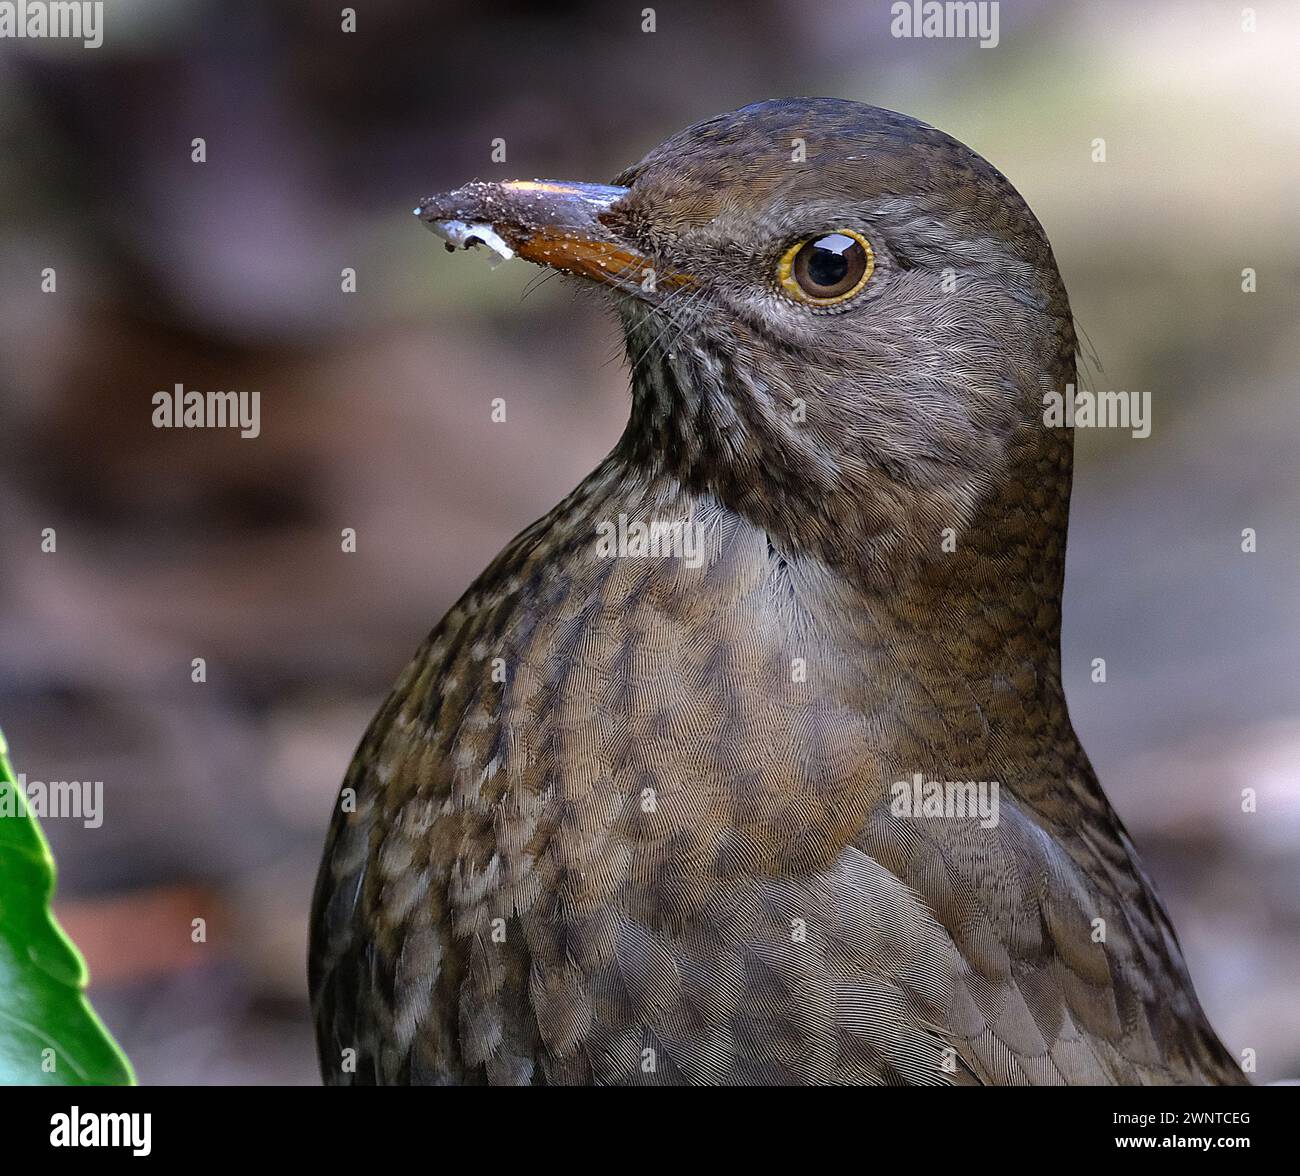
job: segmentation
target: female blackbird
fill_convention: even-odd
[[[1044,397],[1074,384],[1076,339],[1066,293],[1043,229],[1008,180],[973,151],[920,121],[845,100],[769,101],[703,122],[673,137],[607,187],[542,181],[469,185],[416,211],[452,245],[482,244],[603,283],[615,294],[632,368],[631,420],[613,452],[564,502],[514,540],[426,639],[364,737],[346,778],[325,850],[312,913],[310,984],[324,1079],[340,1083],[984,1083],[1241,1083],[1244,1077],[1201,1013],[1170,922],[1072,730],[1060,677],[1059,627],[1073,435],[1044,421]]]

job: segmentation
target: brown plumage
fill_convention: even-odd
[[[616,449],[567,500],[513,541],[439,624],[410,663],[357,750],[328,839],[312,916],[310,979],[323,1074],[330,1083],[1240,1083],[1244,1078],[1201,1013],[1171,926],[1071,727],[1060,679],[1058,632],[1073,438],[1044,424],[1042,395],[1075,380],[1075,336],[1066,294],[1043,230],[1005,177],[957,141],[908,117],[844,101],[788,100],[750,106],[679,133],[605,190],[558,184],[478,184],[423,204],[422,217],[461,245],[484,225],[521,256],[605,281],[615,293],[633,367],[632,417]],[[843,230],[869,241],[875,267],[862,291],[840,305],[806,305],[775,277],[790,246]],[[998,782],[998,821],[899,811],[892,784],[924,780]],[[701,558],[609,557],[596,538],[617,521],[691,524]]]

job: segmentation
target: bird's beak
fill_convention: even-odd
[[[690,282],[683,274],[657,272],[652,261],[625,243],[619,242],[601,218],[629,191],[622,187],[558,181],[536,180],[494,183],[474,182],[452,192],[428,197],[413,211],[427,226],[445,240],[449,249],[483,244],[505,259],[514,256],[542,265],[601,282],[641,296]]]

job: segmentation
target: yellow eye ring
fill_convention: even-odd
[[[875,265],[874,252],[868,240],[852,229],[837,229],[798,242],[787,249],[778,263],[777,278],[783,291],[797,302],[814,307],[828,307],[844,303],[858,294],[870,279]]]

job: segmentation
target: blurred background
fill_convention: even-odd
[[[1259,1080],[1300,1076],[1300,346],[1300,119],[1300,9],[1288,1],[1239,2],[1000,2],[998,42],[893,39],[885,0],[659,2],[647,33],[642,2],[590,2],[542,19],[527,5],[356,0],[356,32],[326,0],[107,0],[102,45],[0,40],[0,716],[17,770],[36,780],[103,780],[105,823],[44,822],[61,868],[57,910],[93,969],[92,997],[147,1083],[309,1083],[318,1080],[304,987],[305,914],[335,790],[365,725],[418,642],[508,538],[556,503],[614,444],[627,414],[626,374],[612,314],[561,279],[522,297],[536,270],[447,254],[409,214],[419,197],[478,177],[607,179],[681,126],[759,98],[834,94],[900,110],[942,127],[986,156],[1018,186],[1045,225],[1098,364],[1091,386],[1151,392],[1153,432],[1079,432],[1066,598],[1065,674],[1076,727],[1172,912],[1204,1005],[1231,1050],[1256,1049]],[[152,428],[152,395],[179,382],[189,389],[260,391],[262,434]],[[490,422],[490,400],[508,400],[508,424]],[[207,919],[207,943],[190,943],[193,918]],[[357,552],[341,552],[341,528],[356,528]]]

